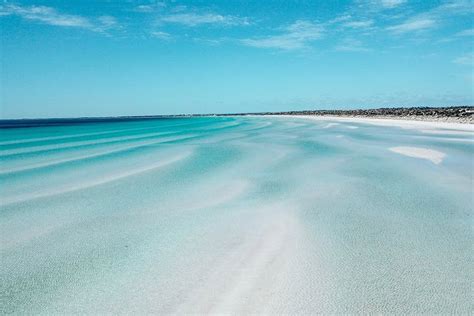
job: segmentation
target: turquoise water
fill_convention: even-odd
[[[107,313],[287,313],[291,314],[379,312],[388,313],[472,313],[472,229],[474,158],[473,132],[433,129],[410,129],[351,122],[316,121],[302,118],[211,117],[96,123],[1,130],[0,297],[0,313],[84,313],[88,314]],[[441,162],[400,154],[389,149],[398,146],[429,149],[445,154]]]

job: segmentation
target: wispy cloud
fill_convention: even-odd
[[[152,4],[147,4],[139,5],[135,7],[134,11],[139,12],[147,13],[154,12],[162,8],[166,7],[166,3],[164,2],[156,2]]]
[[[380,13],[383,11],[389,11],[393,9],[401,7],[403,4],[407,3],[407,0],[353,0],[353,9],[361,10],[365,13]]]
[[[459,32],[454,35],[460,37],[465,37],[474,36],[474,28],[470,28],[472,29],[467,29]]]
[[[449,0],[451,1],[446,1],[442,4],[432,10],[432,14],[443,15],[455,15],[472,14],[474,9],[474,3],[470,0]]]
[[[374,23],[374,21],[372,20],[365,20],[361,21],[352,21],[344,23],[343,26],[351,28],[366,28],[371,27]]]
[[[366,52],[371,50],[367,48],[366,48],[360,40],[354,39],[345,39],[339,44],[335,47],[335,50],[339,51],[354,52]]]
[[[468,53],[464,55],[457,58],[452,61],[457,64],[464,65],[474,66],[474,53]]]
[[[248,18],[244,18],[235,16],[227,15],[223,15],[212,13],[207,13],[188,12],[184,13],[179,13],[171,14],[161,17],[159,21],[167,23],[172,23],[184,25],[190,27],[198,26],[206,24],[213,25],[211,24],[218,25],[230,26],[243,25],[249,25],[250,23]]]
[[[275,35],[261,38],[250,38],[241,40],[242,44],[249,46],[261,48],[274,48],[286,50],[292,50],[305,48],[309,42],[322,38],[323,30],[322,26],[313,23],[309,21],[299,20],[283,29],[284,33],[279,35]]]
[[[387,27],[388,30],[394,33],[405,33],[422,31],[435,28],[456,16],[460,16],[472,14],[474,11],[474,4],[468,0],[450,0],[452,1],[447,1],[425,12],[413,16],[399,24]]]
[[[112,16],[106,15],[105,15],[97,18],[97,19],[99,23],[95,26],[97,30],[106,30],[116,28],[121,28],[121,26],[116,18]]]
[[[381,0],[380,3],[382,7],[387,8],[394,8],[399,6],[407,2],[405,1],[407,0]]]
[[[437,24],[435,20],[431,18],[427,17],[416,17],[397,25],[392,25],[394,26],[387,27],[387,30],[392,31],[390,32],[401,34],[399,33],[404,33],[420,31],[430,29],[436,27]]]
[[[152,37],[167,41],[172,39],[172,38],[171,34],[167,33],[168,32],[158,31],[153,31],[149,33]]]
[[[330,24],[341,22],[347,21],[351,19],[353,17],[349,14],[343,14],[333,19],[328,21],[327,23]]]
[[[77,15],[60,13],[55,8],[44,6],[23,6],[12,4],[6,4],[0,7],[0,15],[4,16],[11,15],[15,15],[27,20],[54,26],[69,27],[82,28],[97,32],[103,32],[110,29],[120,27],[118,22],[113,16],[101,16],[96,19],[92,19]]]
[[[195,37],[194,36],[193,41],[197,43],[201,43],[212,46],[217,46],[221,44],[226,41],[230,41],[229,40],[228,38],[205,38]]]
[[[53,8],[44,6],[22,6],[11,4],[5,4],[0,8],[0,12],[2,12],[2,15],[16,15],[28,20],[36,21],[42,23],[51,25],[72,27],[91,28],[92,24],[87,18],[80,16],[76,15],[62,14],[58,12]]]

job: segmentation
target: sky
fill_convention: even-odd
[[[194,113],[222,113],[324,109],[372,108],[396,106],[445,106],[474,104],[473,72],[474,0],[348,0],[306,1],[302,0],[140,1],[0,1],[0,113],[2,118],[19,118],[148,115]]]

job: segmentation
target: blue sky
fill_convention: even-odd
[[[312,109],[381,107],[385,106],[472,105],[474,97],[473,86],[473,0],[425,1],[406,0],[288,1],[90,1],[0,1],[1,49],[1,68],[0,102],[2,118],[139,115],[190,113],[271,111]]]

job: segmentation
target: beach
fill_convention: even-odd
[[[0,313],[29,314],[131,314],[304,314],[387,313],[468,314],[472,309],[472,201],[474,130],[471,124],[355,118],[277,115],[267,116],[186,117],[81,123],[2,129],[0,136],[0,178],[2,182],[0,226],[0,295],[3,299]]]
[[[389,117],[369,117],[347,116],[335,116],[301,115],[290,115],[286,117],[291,117],[295,118],[300,117],[316,120],[329,121],[356,122],[375,125],[417,129],[425,130],[430,129],[455,130],[473,132],[474,130],[474,124],[472,124],[470,120],[463,119],[449,118],[450,117],[436,119],[430,118],[408,118],[403,116]]]

